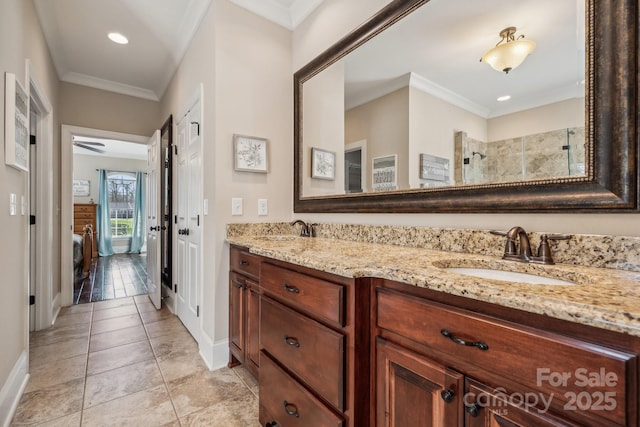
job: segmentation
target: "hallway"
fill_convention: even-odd
[[[167,309],[155,310],[146,295],[64,307],[53,328],[30,334],[30,378],[11,425],[65,426],[197,426],[258,427],[258,384],[243,368],[209,371],[199,355],[196,343],[176,316]]]
[[[147,290],[146,253],[140,254],[131,254],[125,253],[102,257],[96,257],[92,262],[89,276],[83,279],[77,279],[74,284],[74,293],[73,304],[79,304],[146,294]]]

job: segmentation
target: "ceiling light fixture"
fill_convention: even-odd
[[[511,99],[511,96],[509,95],[505,95],[497,98],[498,103],[499,102],[502,102],[507,101]]]
[[[128,38],[123,35],[119,33],[115,32],[112,32],[108,34],[108,38],[114,42],[118,44],[128,44]]]
[[[536,43],[530,40],[524,40],[524,35],[520,35],[519,37],[515,38],[516,27],[509,27],[502,30],[499,34],[501,40],[492,48],[487,51],[482,57],[480,61],[488,64],[497,71],[508,73],[513,69],[519,66],[529,54],[533,52],[536,47]]]

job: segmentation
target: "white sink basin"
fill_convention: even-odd
[[[511,282],[544,285],[563,285],[561,286],[575,285],[576,283],[559,279],[536,275],[527,273],[515,272],[494,269],[482,268],[460,267],[452,267],[444,269],[447,271],[464,275],[482,278]]]

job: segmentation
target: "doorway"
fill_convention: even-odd
[[[345,193],[360,193],[366,191],[366,160],[367,156],[366,151],[367,145],[365,140],[359,141],[345,145],[344,158],[344,165]]]

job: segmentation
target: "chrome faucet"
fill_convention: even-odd
[[[299,220],[295,220],[290,223],[291,226],[295,226],[297,224],[301,224],[300,232],[300,236],[303,237],[315,237],[315,226],[318,224],[308,224],[303,221],[303,220],[297,219]]]
[[[521,226],[516,226],[511,228],[508,232],[495,231],[491,231],[492,234],[506,236],[507,240],[505,246],[505,250],[502,258],[521,262],[525,262],[545,264],[556,264],[553,260],[548,240],[567,240],[572,237],[569,235],[542,235],[540,244],[538,248],[537,255],[533,255],[529,238],[525,230]],[[518,248],[516,251],[516,239],[518,239]]]

